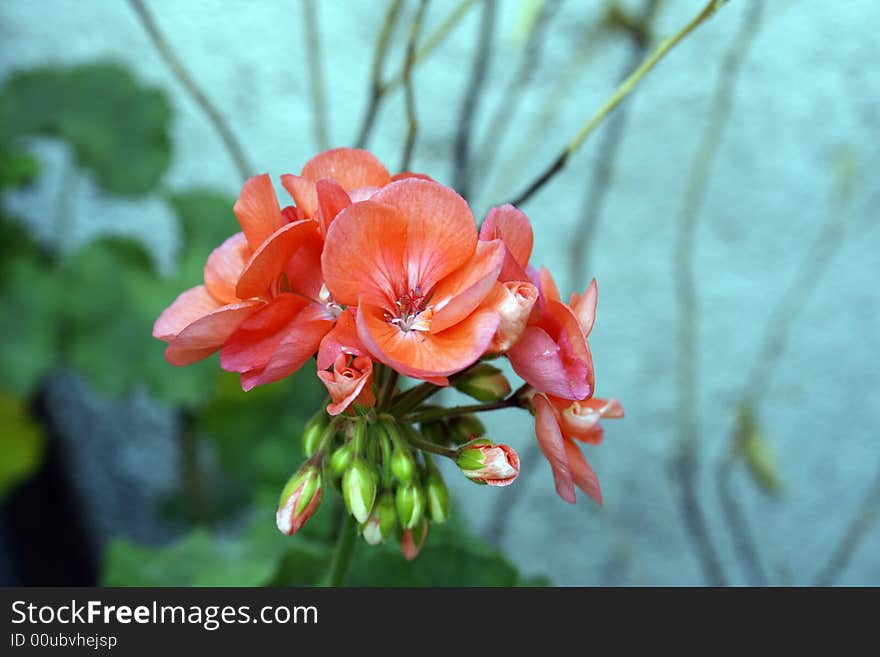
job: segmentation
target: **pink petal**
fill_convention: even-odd
[[[337,319],[335,326],[323,337],[318,351],[317,366],[318,370],[325,370],[331,366],[340,354],[346,354],[360,356],[366,355],[367,351],[358,337],[354,314],[350,308],[344,311]]]
[[[528,218],[524,213],[510,204],[494,207],[488,213],[480,229],[479,238],[483,240],[502,239],[507,249],[508,255],[501,273],[502,282],[510,280],[528,280],[524,275],[524,269],[528,264],[533,246],[533,232]]]
[[[588,395],[591,389],[582,376],[570,378],[570,371],[577,363],[568,361],[563,354],[563,350],[550,336],[545,330],[537,326],[527,326],[520,339],[507,353],[508,358],[517,374],[539,391],[566,399],[582,399]]]
[[[153,328],[152,336],[168,343],[190,324],[224,305],[212,296],[203,284],[182,292],[169,307],[164,310],[156,321]]]
[[[571,296],[570,305],[581,326],[584,334],[588,336],[591,332],[595,321],[597,302],[597,286],[596,279],[593,279],[585,292],[581,295],[574,293]]]
[[[316,193],[318,202],[321,227],[324,235],[332,222],[340,211],[352,203],[352,200],[340,184],[331,179],[322,179],[317,181],[316,186]]]
[[[576,444],[571,441],[565,441],[564,445],[568,460],[572,479],[575,485],[583,491],[599,505],[601,506],[603,501],[598,478]]]
[[[572,476],[569,466],[564,440],[553,408],[547,399],[542,395],[536,395],[533,400],[536,413],[536,433],[540,449],[550,464],[557,492],[562,499],[572,504],[576,502],[576,498]]]

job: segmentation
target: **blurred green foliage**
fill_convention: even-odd
[[[122,538],[113,542],[107,552],[104,582],[109,585],[311,585],[324,583],[335,542],[334,520],[341,503],[336,492],[326,492],[322,508],[296,538],[280,535],[273,517],[279,491],[303,458],[299,439],[305,422],[324,401],[312,363],[284,381],[243,393],[235,375],[221,371],[215,358],[184,368],[173,368],[163,359],[164,344],[151,337],[152,323],[179,293],[201,282],[207,255],[237,229],[232,210],[234,198],[209,190],[184,190],[163,196],[178,218],[182,238],[176,269],[171,275],[161,277],[144,245],[127,239],[103,237],[64,255],[36,243],[20,222],[0,207],[0,332],[5,337],[0,343],[0,417],[5,432],[0,447],[0,496],[38,467],[45,441],[43,427],[28,415],[29,400],[60,365],[73,369],[106,395],[125,395],[140,386],[179,412],[181,457],[186,463],[180,491],[162,507],[172,521],[183,523],[184,535],[168,546],[144,547]],[[31,183],[39,174],[39,163],[26,151],[28,135],[49,135],[70,144],[78,162],[108,194],[159,194],[158,186],[170,160],[170,105],[163,93],[143,86],[116,64],[98,63],[65,68],[35,69],[11,76],[0,89],[0,190]],[[379,547],[358,546],[349,581],[357,585],[488,585],[545,584],[542,580],[524,580],[501,554],[451,524],[435,527],[417,561],[405,562],[396,544]]]
[[[155,188],[171,159],[170,125],[171,107],[162,91],[143,87],[137,83],[128,71],[115,63],[91,63],[67,68],[42,68],[25,71],[9,78],[0,91],[0,143],[7,144],[27,135],[46,135],[60,138],[71,145],[79,163],[93,173],[101,187],[114,194],[143,194]]]

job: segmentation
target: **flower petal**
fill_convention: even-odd
[[[244,233],[240,232],[230,237],[210,254],[204,269],[204,276],[205,286],[216,299],[223,303],[231,303],[238,300],[235,291],[236,284],[250,255],[250,250]]]
[[[407,220],[399,210],[391,206],[370,201],[352,204],[339,214],[329,229],[321,259],[321,265],[327,287],[336,302],[347,305],[356,305],[360,296],[374,304],[391,304],[397,299],[405,279],[403,260],[407,237]]]
[[[542,266],[539,272],[539,279],[541,292],[547,300],[552,300],[559,301],[561,297],[554,279],[548,269]]]
[[[434,313],[430,325],[430,333],[438,333],[457,323],[469,315],[490,293],[497,280],[505,256],[504,245],[500,240],[478,242],[473,258],[467,264],[440,281],[434,289],[431,301],[434,307]]]
[[[168,343],[191,323],[219,308],[223,305],[209,293],[205,285],[199,285],[181,293],[170,306],[163,311],[154,324],[152,336]]]
[[[390,174],[384,166],[373,154],[368,151],[360,149],[341,147],[322,152],[308,161],[302,170],[301,176],[316,182],[323,178],[329,178],[335,180],[347,191],[363,187],[382,187],[390,181]]]
[[[315,223],[315,231],[310,234],[288,260],[284,268],[290,291],[299,294],[317,301],[324,283],[321,268],[321,256],[323,249],[324,241],[317,231],[317,223]]]
[[[583,491],[599,505],[601,506],[603,501],[599,483],[597,476],[589,464],[576,444],[571,441],[565,441],[564,445],[568,461],[572,479],[575,485]]]
[[[550,464],[557,492],[562,499],[572,504],[576,502],[576,498],[572,476],[569,466],[565,445],[565,441],[561,433],[557,418],[553,408],[547,399],[542,395],[536,395],[533,400],[536,413],[536,433],[540,449]]]
[[[331,179],[319,179],[316,184],[316,192],[319,210],[320,224],[323,236],[325,235],[328,228],[340,211],[352,203],[352,200],[343,188],[335,181]]]
[[[508,254],[501,276],[501,281],[514,280],[525,281],[524,271],[530,259],[533,247],[533,231],[528,217],[521,211],[510,204],[493,207],[488,213],[480,228],[479,239],[484,240],[501,239],[505,244]]]
[[[403,331],[385,319],[383,307],[363,303],[358,306],[357,319],[358,333],[363,344],[377,360],[389,365],[404,375],[426,380],[435,377],[445,377],[468,367],[483,354],[497,328],[499,320],[498,314],[491,310],[481,309],[447,330],[435,334],[415,330]]]
[[[280,207],[270,178],[267,173],[250,178],[246,181],[236,202],[233,209],[245,235],[252,251],[256,251],[283,223]]]
[[[206,358],[218,350],[237,329],[262,303],[258,301],[244,301],[220,307],[188,325],[171,341],[165,351],[166,361],[177,366],[185,366]]]
[[[581,296],[575,293],[571,294],[570,305],[578,320],[585,335],[589,336],[595,321],[597,302],[597,283],[595,277],[585,292]]]
[[[405,266],[407,274],[406,289],[415,289],[418,285],[425,291],[429,290],[440,280],[465,264],[472,256],[476,247],[477,236],[474,218],[465,200],[453,190],[438,183],[417,178],[407,178],[388,185],[375,194],[370,201],[377,203],[383,203],[396,207],[405,219],[407,224],[406,237]]]
[[[238,298],[245,299],[254,297],[269,296],[275,282],[284,270],[285,265],[293,254],[315,229],[316,223],[310,220],[304,220],[284,225],[275,232],[254,252],[236,284],[236,294]]]
[[[281,176],[281,184],[293,198],[297,208],[308,218],[316,218],[319,209],[315,181],[304,177],[291,174],[285,174]]]
[[[317,364],[318,370],[325,370],[331,366],[340,354],[346,354],[360,356],[366,355],[367,352],[358,336],[355,317],[350,307],[338,317],[335,325],[322,340],[318,351]]]

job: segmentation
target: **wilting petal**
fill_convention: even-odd
[[[258,301],[243,301],[223,306],[194,321],[185,328],[171,341],[165,351],[166,361],[177,366],[185,366],[207,357],[216,352],[236,330],[240,324],[263,303]]]
[[[564,445],[568,461],[572,479],[575,485],[583,491],[598,504],[602,506],[602,496],[598,479],[595,473],[584,457],[577,445],[570,441],[565,441]]]
[[[404,375],[422,379],[448,376],[469,366],[483,354],[498,326],[499,318],[496,312],[484,309],[478,310],[459,323],[442,332],[435,334],[415,330],[405,331],[387,321],[383,308],[362,303],[358,308],[357,319],[358,333],[363,344],[377,360],[389,365]]]
[[[164,310],[154,324],[152,336],[168,343],[174,338],[186,327],[202,317],[220,308],[223,304],[210,294],[205,285],[199,285],[181,293],[169,307]]]
[[[358,356],[364,356],[367,352],[358,335],[354,315],[351,309],[347,309],[338,317],[335,325],[322,340],[318,351],[317,364],[318,370],[325,370],[330,367],[340,354],[346,354]]]
[[[250,178],[246,181],[236,202],[233,209],[245,235],[252,251],[256,251],[283,223],[281,210],[270,178],[267,173]]]
[[[238,300],[235,291],[236,284],[250,255],[250,249],[243,233],[239,232],[227,239],[221,246],[216,248],[210,255],[204,270],[204,276],[205,286],[212,296],[222,303],[231,303]]]
[[[557,493],[564,500],[572,504],[576,502],[573,480],[565,447],[565,441],[560,430],[555,410],[547,399],[542,395],[536,395],[533,400],[536,413],[536,433],[540,449],[549,462],[551,466]]]
[[[484,300],[483,305],[494,310],[499,313],[500,319],[499,327],[489,347],[489,353],[506,353],[522,336],[538,296],[537,288],[529,282],[509,281],[504,283],[496,283],[490,295]]]
[[[336,302],[347,305],[357,305],[360,296],[373,303],[390,302],[396,298],[405,279],[403,259],[407,238],[407,220],[399,210],[391,206],[370,201],[352,204],[339,214],[329,229],[321,259],[321,266],[327,287]]]
[[[439,282],[433,292],[432,301],[434,308],[434,314],[431,320],[430,329],[432,333],[440,332],[457,323],[467,316],[483,301],[493,288],[500,272],[504,256],[504,247],[500,240],[479,242],[471,261]]]
[[[264,296],[270,296],[275,282],[284,270],[285,265],[293,254],[315,229],[315,223],[309,219],[303,221],[286,224],[270,236],[253,254],[245,268],[236,286],[236,295],[242,299]]]
[[[322,234],[325,235],[328,228],[340,211],[352,203],[352,200],[340,184],[335,181],[330,179],[322,179],[317,181],[316,186],[316,192],[319,210],[320,223],[322,230]]]
[[[509,204],[501,206],[492,208],[487,215],[481,226],[479,236],[480,240],[502,239],[507,250],[507,254],[500,278],[502,282],[512,280],[527,281],[524,271],[529,261],[533,246],[533,231],[527,216],[521,211]]]
[[[585,292],[581,295],[574,293],[571,296],[570,305],[574,313],[578,320],[585,335],[589,336],[595,321],[597,302],[597,284],[594,278]]]
[[[341,353],[337,358],[332,371],[319,370],[317,374],[326,387],[333,402],[327,406],[327,412],[332,416],[338,415],[345,411],[353,403],[357,403],[367,407],[375,405],[375,398],[372,391],[372,380],[373,368],[371,359],[367,357],[356,357],[350,365],[347,364],[348,356]]]
[[[407,223],[406,235],[405,266],[407,277],[404,281],[408,290],[420,285],[425,293],[440,280],[466,263],[472,256],[476,247],[477,237],[474,218],[465,200],[453,190],[438,183],[415,178],[408,178],[388,185],[374,195],[371,202],[388,204],[397,208]]]

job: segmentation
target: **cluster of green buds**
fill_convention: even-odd
[[[376,545],[391,539],[398,541],[405,558],[414,560],[426,540],[430,524],[444,522],[450,517],[451,493],[434,459],[445,457],[455,462],[465,476],[476,483],[503,486],[513,482],[519,471],[519,458],[509,446],[496,444],[486,438],[484,425],[472,413],[448,414],[443,408],[422,403],[425,388],[417,388],[396,396],[398,403],[385,409],[353,407],[351,412],[331,418],[323,409],[308,422],[303,433],[303,451],[308,458],[283,489],[277,513],[277,524],[280,531],[290,535],[298,531],[319,506],[325,484],[339,491],[347,511],[357,524],[361,535],[368,544]],[[506,380],[496,369],[479,366],[472,376],[456,383],[459,388],[481,401],[495,402],[505,398],[510,390]]]

